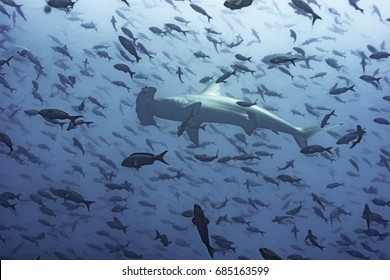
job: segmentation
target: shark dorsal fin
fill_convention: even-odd
[[[204,89],[200,94],[205,95],[221,96],[220,95],[220,84],[218,83],[213,82]]]

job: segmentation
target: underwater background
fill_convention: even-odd
[[[307,1],[314,12],[321,17],[312,24],[312,16],[289,1],[253,1],[252,5],[234,10],[225,7],[223,1],[127,1],[80,0],[67,12],[55,8],[47,9],[45,1],[16,1],[17,8],[10,1],[2,0],[0,18],[0,61],[11,59],[1,65],[0,131],[12,139],[13,151],[0,141],[0,259],[211,259],[192,219],[194,204],[199,205],[209,221],[207,225],[210,245],[217,250],[214,259],[263,259],[258,248],[268,248],[284,259],[389,259],[390,177],[389,112],[390,108],[388,48],[390,10],[386,1]],[[320,126],[323,118],[334,110],[323,130],[311,137],[309,143],[333,148],[328,152],[304,155],[292,136],[259,128],[250,136],[240,127],[210,122],[199,133],[200,145],[193,145],[186,133],[177,137],[179,122],[155,118],[157,126],[142,126],[136,114],[136,99],[143,86],[156,87],[155,98],[200,93],[209,84],[235,69],[233,64],[244,65],[251,71],[240,70],[220,84],[222,95],[255,103],[297,127]],[[82,115],[85,123],[68,130],[69,120],[59,120],[61,125],[48,122],[35,112],[54,108],[72,115]],[[134,153],[160,154],[165,151],[166,164],[156,161],[139,169],[122,166],[123,160]],[[355,132],[359,124],[366,132],[359,143],[336,144],[341,137]],[[118,36],[123,36],[138,47],[139,62],[121,43]],[[264,57],[282,53],[293,61],[271,63]],[[203,163],[194,156],[202,154],[219,157]],[[354,88],[338,95],[330,94],[332,88],[349,88]],[[116,64],[126,64],[135,75],[118,70]],[[212,19],[199,12],[191,4],[202,7]],[[136,40],[132,40],[120,27],[131,31]],[[77,197],[64,202],[64,192]],[[318,239],[307,238],[309,229]],[[200,51],[208,57],[202,58],[193,54]],[[371,76],[370,82],[363,80],[362,75]],[[377,53],[384,58],[369,58]],[[177,73],[179,66],[183,73],[179,78]],[[294,159],[293,166],[285,166]]]

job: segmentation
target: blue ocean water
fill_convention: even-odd
[[[1,91],[0,130],[12,140],[13,150],[10,154],[5,140],[0,143],[0,206],[0,259],[211,259],[199,233],[206,228],[214,259],[264,259],[258,249],[266,247],[285,259],[388,259],[390,247],[389,229],[390,211],[389,166],[390,156],[388,127],[385,123],[389,118],[388,43],[390,11],[385,1],[308,1],[313,13],[322,17],[312,24],[312,16],[289,1],[253,1],[252,5],[235,10],[228,9],[221,1],[130,1],[92,1],[80,0],[68,11],[45,8],[45,1],[16,1],[17,7],[11,1],[1,0],[1,51]],[[141,126],[136,101],[144,87],[156,87],[155,100],[173,96],[182,101],[185,95],[197,95],[224,74],[232,74],[220,85],[220,94],[246,103],[223,109],[221,114],[237,109],[245,112],[259,106],[296,127],[319,127],[325,115],[335,111],[324,128],[308,139],[308,145],[319,145],[332,151],[305,155],[290,134],[260,128],[266,118],[252,120],[250,113],[243,117],[260,127],[248,133],[238,126],[203,121],[204,129],[199,129],[199,145],[195,145],[185,132],[178,138],[178,126],[191,119],[189,110],[179,122],[153,116],[157,125]],[[73,123],[54,116],[62,125],[50,123],[37,112],[46,109],[59,109],[86,122],[68,130]],[[140,161],[165,152],[165,164],[157,160],[138,169],[122,166],[123,160],[135,153],[148,153]],[[140,62],[119,42],[122,35],[136,50]],[[192,223],[194,204],[201,206],[204,216]],[[351,148],[359,124],[365,131],[360,142]],[[119,72],[117,64],[126,64],[134,74]],[[201,154],[218,157],[206,163],[196,158]],[[346,134],[353,135],[348,144],[336,144]],[[332,88],[346,88],[344,93],[330,94]],[[135,40],[123,31],[122,26],[131,31]],[[153,115],[153,104],[149,103],[146,111]],[[193,119],[201,117],[203,103]],[[184,111],[166,108],[179,116]],[[200,51],[207,57],[198,59],[195,54]],[[213,78],[205,83],[198,82],[206,76]],[[201,6],[211,19],[199,12]],[[371,77],[370,82],[364,81],[362,75]],[[166,237],[156,239],[156,231]],[[74,138],[80,142],[83,150],[75,144]],[[308,237],[309,229],[317,239]],[[349,2],[365,11],[356,10]],[[376,60],[374,53],[384,57]],[[293,165],[282,169],[293,160]]]

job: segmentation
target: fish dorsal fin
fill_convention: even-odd
[[[200,94],[205,95],[221,96],[220,95],[220,84],[218,83],[213,82],[204,89]]]

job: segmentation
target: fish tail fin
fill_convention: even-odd
[[[213,18],[211,16],[207,15],[208,22],[210,23],[210,20]]]
[[[73,125],[77,126],[76,121],[78,119],[84,117],[82,116],[69,116],[70,121],[74,124]]]
[[[217,250],[211,247],[212,246],[207,246],[207,251],[208,249],[209,255],[210,255],[213,260],[214,258],[214,254]]]
[[[331,151],[332,147],[328,147],[323,150],[333,155],[333,152]]]
[[[163,152],[157,156],[156,155],[156,160],[158,160],[168,165],[170,164],[166,162],[164,158],[164,155],[169,151],[167,150]]]
[[[353,91],[354,93],[355,91],[354,89],[355,85],[352,85],[349,89]]]
[[[10,66],[9,61],[10,63],[10,60],[14,57],[12,56],[6,60],[6,64],[9,66]]]
[[[93,201],[84,201],[84,203],[86,206],[88,210],[89,212],[90,210],[90,205],[97,202]]]
[[[152,125],[156,125],[156,123],[153,117],[154,96],[156,92],[156,88],[152,87],[144,87],[140,92],[136,100],[136,110],[137,116],[141,124],[141,125],[145,126]]]
[[[314,26],[315,20],[319,19],[322,20],[322,18],[318,15],[314,13],[313,12],[312,26]]]
[[[299,58],[293,58],[292,60],[291,58],[291,63],[295,66],[296,66],[295,63],[295,61]]]
[[[153,239],[155,240],[159,239],[161,236],[161,235],[157,229],[155,229],[156,233],[156,237]]]

